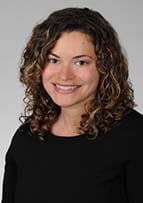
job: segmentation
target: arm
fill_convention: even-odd
[[[130,161],[128,164],[126,171],[127,190],[128,198],[128,202],[131,203],[139,203],[143,202],[143,160],[135,160],[137,161],[133,160],[135,161]]]
[[[134,125],[134,129],[132,131],[130,139],[129,137],[128,149],[129,155],[128,153],[129,158],[128,162],[126,166],[126,182],[128,198],[128,202],[131,203],[139,203],[143,202],[143,116],[142,119],[138,120],[138,124],[136,125]]]
[[[4,172],[3,185],[2,198],[2,202],[0,203],[14,203],[14,196],[16,187],[17,177],[17,170],[16,161],[14,159],[15,140],[16,135],[15,135],[12,140],[5,157],[5,167]]]

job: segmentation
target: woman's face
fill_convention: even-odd
[[[99,74],[97,70],[96,63],[96,57],[94,47],[89,36],[78,31],[74,31],[69,33],[67,32],[63,33],[57,42],[55,46],[47,57],[47,61],[48,61],[42,74],[43,85],[45,89],[55,103],[62,108],[68,107],[81,108],[82,105],[87,102],[95,96],[95,94],[99,79]]]

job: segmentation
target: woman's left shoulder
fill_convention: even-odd
[[[130,110],[125,117],[125,120],[129,121],[131,124],[136,125],[143,125],[143,114],[138,111],[134,109],[130,109]]]
[[[122,132],[126,141],[127,145],[126,145],[128,152],[129,159],[134,160],[140,160],[140,162],[142,166],[143,156],[143,121],[143,115],[141,113],[134,109],[132,109],[128,114],[125,119],[123,123],[123,128]]]
[[[142,134],[143,136],[143,114],[134,109],[130,109],[130,110],[125,116],[123,119],[122,123],[121,121],[123,128],[126,128],[127,131],[131,133],[128,134],[133,135]]]

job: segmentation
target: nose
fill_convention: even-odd
[[[64,81],[70,80],[74,79],[75,76],[71,66],[68,64],[61,64],[61,66],[60,70],[58,74],[59,74],[59,78]]]

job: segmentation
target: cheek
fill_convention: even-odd
[[[49,80],[50,82],[49,73],[48,75],[47,71],[44,71],[42,74],[42,83],[43,87],[49,95],[50,87],[50,86],[49,83],[50,85]]]
[[[51,77],[52,73],[49,69],[45,69],[44,71],[43,69],[42,78],[43,82],[44,81],[49,79]]]
[[[99,73],[95,70],[91,71],[85,71],[81,76],[82,80],[84,80],[84,82],[90,85],[91,84],[95,85],[94,84],[96,85],[98,83],[99,79]]]
[[[47,84],[49,80],[49,74],[47,70],[44,70],[41,76],[42,76],[42,82],[44,87],[46,88],[47,86]]]
[[[44,69],[42,73],[42,79],[44,79],[46,77],[47,73],[47,69]]]

